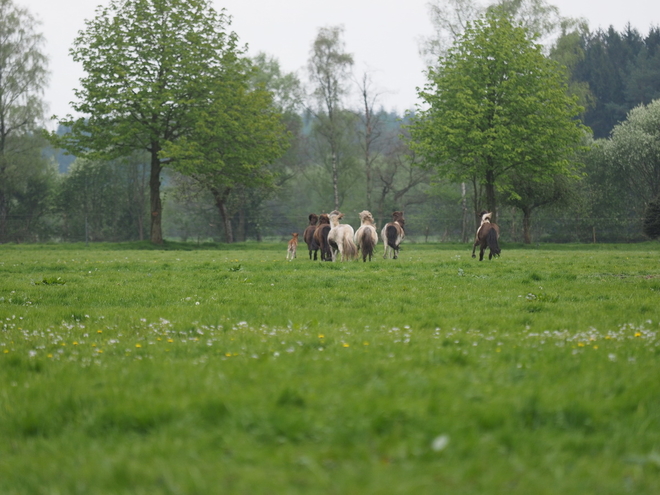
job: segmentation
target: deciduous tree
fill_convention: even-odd
[[[35,178],[43,173],[45,165],[37,155],[35,162],[34,147],[44,144],[37,139],[31,139],[30,135],[43,118],[44,106],[42,95],[47,79],[47,59],[42,51],[43,35],[36,31],[38,24],[29,12],[15,5],[12,0],[0,0],[0,243],[7,241],[7,223],[13,205],[17,205],[17,196],[25,193],[29,183],[34,183]],[[31,155],[29,160],[25,160],[26,155]]]
[[[346,122],[342,114],[342,98],[346,91],[346,85],[353,62],[353,56],[346,52],[342,38],[343,27],[337,26],[328,28],[321,28],[313,45],[308,65],[310,78],[314,86],[314,95],[317,99],[319,111],[316,113],[317,121],[316,131],[325,139],[328,145],[335,210],[340,208],[339,176],[341,141],[342,134],[345,130]]]
[[[86,157],[108,159],[129,155],[137,150],[147,150],[150,155],[150,190],[151,242],[162,243],[160,183],[162,168],[171,161],[162,151],[167,145],[189,135],[197,125],[198,109],[207,107],[220,82],[231,82],[244,67],[236,33],[228,31],[230,20],[223,11],[215,12],[209,0],[110,0],[108,6],[98,8],[96,15],[79,34],[71,51],[74,60],[81,63],[86,74],[81,80],[81,87],[75,91],[78,101],[73,103],[74,110],[81,114],[80,118],[68,117],[60,123],[72,127],[72,132],[59,141],[59,145]]]
[[[629,186],[636,196],[647,203],[660,195],[660,98],[647,105],[640,105],[629,112],[626,120],[615,127],[605,149],[609,158],[620,170],[627,179]]]
[[[496,215],[497,205],[496,193],[499,189],[515,195],[512,177],[520,173],[533,175],[537,181],[549,181],[558,174],[568,175],[573,172],[569,159],[585,132],[583,126],[575,119],[581,110],[574,97],[567,96],[566,77],[560,65],[544,56],[540,46],[534,43],[526,29],[514,23],[502,10],[492,9],[485,16],[469,26],[464,34],[440,61],[438,67],[428,69],[429,83],[418,93],[424,103],[412,127],[412,137],[427,166],[458,182],[476,177],[485,187],[486,207]]]
[[[234,239],[231,223],[231,213],[228,208],[230,196],[236,189],[260,187],[269,188],[273,183],[273,176],[267,166],[283,154],[288,144],[288,136],[280,115],[273,105],[271,93],[261,88],[251,89],[248,74],[243,79],[237,78],[230,84],[225,82],[217,86],[213,92],[213,98],[206,108],[197,108],[193,113],[196,124],[188,136],[165,145],[164,153],[172,159],[172,166],[178,171],[193,178],[204,188],[211,192],[223,222],[226,241],[232,243]]]

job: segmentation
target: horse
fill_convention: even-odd
[[[313,259],[317,261],[317,255],[320,245],[315,241],[314,236],[316,229],[318,221],[318,216],[312,212],[308,217],[309,221],[309,224],[304,231],[303,238],[308,247],[310,260],[312,260],[312,253],[313,255]]]
[[[288,242],[287,255],[286,259],[291,262],[295,257],[296,259],[296,254],[299,234],[297,232],[292,234],[292,238]]]
[[[328,235],[331,228],[329,215],[325,214],[321,214],[319,218],[319,223],[316,228],[313,238],[316,245],[318,245],[321,252],[321,261],[331,261],[332,257],[330,245],[328,241]]]
[[[374,250],[378,240],[378,236],[373,217],[369,211],[365,210],[358,214],[362,224],[355,233],[354,241],[357,246],[358,252],[362,251],[363,262],[366,262],[367,256],[371,262]]]
[[[383,258],[387,259],[390,252],[392,253],[393,259],[397,259],[401,241],[402,241],[405,236],[405,229],[404,231],[405,220],[402,211],[394,211],[392,215],[393,220],[384,226],[381,232],[381,237],[384,244],[384,253]]]
[[[472,258],[476,257],[475,253],[477,245],[480,245],[480,249],[479,260],[482,261],[483,259],[486,247],[489,247],[489,261],[494,256],[499,256],[501,252],[498,242],[500,231],[499,226],[491,222],[492,212],[483,211],[480,213],[481,219],[481,224],[476,233],[472,254]]]
[[[331,247],[332,257],[333,262],[337,260],[337,255],[340,254],[341,261],[357,259],[357,248],[353,240],[354,234],[353,228],[347,224],[339,224],[340,219],[343,218],[344,214],[336,210],[329,214],[331,228],[328,234],[328,241]]]

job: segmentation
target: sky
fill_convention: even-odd
[[[271,0],[211,0],[215,9],[224,8],[232,18],[231,28],[247,46],[249,55],[264,52],[275,57],[285,72],[296,72],[303,82],[308,82],[306,67],[312,43],[321,27],[343,25],[346,51],[354,55],[354,75],[359,79],[366,72],[370,74],[374,91],[379,95],[378,103],[386,109],[401,113],[415,106],[418,87],[425,84],[424,64],[419,52],[420,39],[433,33],[428,13],[428,0]],[[83,74],[81,67],[72,61],[69,51],[78,32],[85,28],[85,20],[93,19],[97,5],[106,5],[109,0],[14,0],[15,4],[28,9],[42,24],[38,28],[46,38],[44,50],[49,59],[50,81],[44,97],[49,107],[48,115],[63,117],[73,112],[69,103],[75,99],[73,92]],[[620,32],[629,23],[644,36],[651,26],[660,26],[660,2],[656,0],[548,0],[550,4],[557,6],[563,16],[585,18],[592,31],[612,25]],[[48,126],[54,128],[54,121],[49,121]]]

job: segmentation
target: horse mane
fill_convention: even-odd
[[[317,214],[311,213],[308,217],[309,221],[309,225],[313,226],[317,225],[319,218]]]
[[[394,211],[392,215],[393,221],[392,219],[392,223],[398,223],[405,231],[405,224],[404,213],[401,211]]]
[[[372,213],[367,210],[365,210],[359,213],[359,217],[361,221],[361,224],[366,225],[374,225],[374,219]]]
[[[321,214],[319,218],[319,225],[324,224],[330,224],[329,214]]]

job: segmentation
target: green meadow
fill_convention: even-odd
[[[469,245],[404,243],[399,260],[383,260],[381,243],[373,262],[327,263],[309,261],[303,248],[294,262],[285,262],[286,243],[222,245],[165,244],[161,249],[140,243],[89,245],[0,245],[0,494],[581,494],[660,494],[660,244],[503,246],[501,259],[473,261]]]

